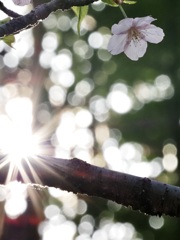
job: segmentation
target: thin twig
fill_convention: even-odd
[[[0,1],[0,10],[2,11],[10,17],[15,18],[22,16],[22,15],[19,14],[5,7],[3,3]]]
[[[48,17],[50,13],[54,12],[60,9],[65,10],[69,9],[73,6],[83,6],[88,5],[98,0],[53,0],[50,2],[39,5],[29,13],[24,16],[22,16],[15,18],[11,20],[7,23],[0,25],[0,38],[9,35],[13,34],[13,35],[18,33],[22,31],[23,30],[36,26],[39,22],[39,21],[44,19]]]

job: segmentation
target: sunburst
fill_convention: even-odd
[[[53,147],[49,143],[44,145],[44,143],[48,138],[51,133],[54,129],[57,121],[58,120],[58,116],[53,117],[51,121],[46,125],[35,132],[33,132],[33,128],[32,101],[28,98],[18,98],[13,99],[10,103],[6,105],[6,115],[0,115],[0,128],[1,133],[0,138],[0,154],[2,158],[0,162],[0,172],[6,171],[6,177],[5,181],[6,185],[9,181],[16,180],[18,175],[20,175],[24,183],[29,183],[31,182],[27,172],[24,166],[27,166],[33,177],[35,182],[41,183],[41,182],[36,171],[33,167],[32,161],[39,161],[39,164],[43,165],[42,167],[46,168],[46,165],[40,162],[41,160],[37,156],[41,155],[45,155],[52,154]]]

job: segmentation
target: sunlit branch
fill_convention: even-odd
[[[22,16],[15,18],[4,24],[0,25],[0,37],[2,37],[13,34],[16,34],[23,30],[36,26],[39,22],[39,21],[44,19],[48,17],[50,13],[54,12],[60,9],[63,10],[69,9],[73,6],[83,6],[88,5],[98,0],[53,0],[50,2],[39,5],[29,13],[23,16]]]
[[[144,213],[152,215],[157,215],[161,216],[162,214],[179,217],[180,215],[180,188],[172,185],[164,184],[154,180],[138,177],[123,173],[113,171],[91,165],[78,159],[69,160],[40,156],[39,160],[31,160],[31,165],[38,175],[41,180],[40,185],[55,187],[76,193],[86,194],[92,196],[96,196],[112,200],[125,206],[130,206],[135,210],[139,210]],[[26,169],[26,173],[31,183],[38,184],[39,182],[35,181],[32,173],[25,161],[22,168]],[[4,183],[8,169],[3,168],[0,172],[0,183]],[[19,173],[17,177],[21,182],[23,180]]]

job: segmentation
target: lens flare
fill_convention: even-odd
[[[22,177],[25,183],[30,181],[26,173],[26,169],[23,169],[22,162],[26,161],[29,168],[31,164],[29,159],[36,159],[41,150],[40,141],[41,141],[40,137],[37,133],[33,133],[32,126],[33,121],[32,108],[33,110],[32,102],[29,98],[23,97],[16,97],[9,100],[5,106],[6,113],[0,115],[0,155],[5,157],[1,160],[0,165],[0,169],[8,165],[8,171],[6,180],[6,184],[12,180],[15,180],[19,172]],[[38,179],[38,175],[34,172],[34,176]]]
[[[2,153],[6,155],[9,155],[9,159],[10,157],[12,162],[13,161],[18,165],[21,161],[23,159],[36,154],[38,153],[38,140],[35,135],[33,135],[32,131],[29,127],[29,129],[26,128],[24,129],[19,126],[12,124],[12,127],[10,135],[6,136],[5,137],[2,146],[1,144]]]

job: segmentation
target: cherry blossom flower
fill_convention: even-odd
[[[22,6],[30,4],[32,1],[30,0],[13,0],[14,4],[17,5]]]
[[[122,20],[117,24],[113,25],[111,30],[113,35],[110,40],[108,46],[108,50],[111,54],[116,55],[121,53],[124,52],[128,58],[135,61],[142,57],[145,53],[147,49],[147,42],[154,43],[158,43],[162,41],[164,36],[164,33],[162,29],[152,24],[151,23],[151,22],[157,20],[149,16],[146,17],[138,18],[132,19],[134,18],[126,18]]]

